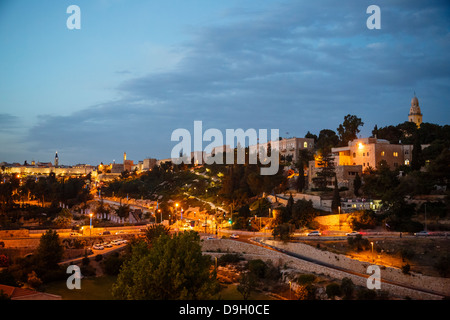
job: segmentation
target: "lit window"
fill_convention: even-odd
[[[381,153],[381,156],[384,156],[385,154],[385,152],[383,150]]]
[[[393,152],[393,156],[396,157],[398,157],[398,152]]]
[[[405,165],[409,165],[410,163],[409,159],[406,159],[405,161]]]

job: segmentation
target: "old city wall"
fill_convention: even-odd
[[[205,254],[217,255],[225,253],[241,253],[245,259],[260,259],[264,261],[271,260],[274,265],[283,266],[295,269],[300,272],[317,274],[318,275],[324,275],[331,278],[340,280],[346,277],[351,279],[355,285],[366,286],[367,279],[363,277],[317,264],[304,260],[295,258],[291,256],[269,249],[257,245],[226,239],[215,239],[211,240],[204,240],[202,243],[202,249]],[[413,299],[439,299],[442,297],[387,283],[382,283],[381,289],[388,291],[392,294],[402,297],[410,297]]]

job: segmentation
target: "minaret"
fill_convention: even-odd
[[[59,159],[58,154],[56,150],[55,159],[55,167],[59,167],[58,166]]]
[[[419,128],[422,122],[422,118],[423,116],[420,108],[418,99],[414,93],[414,96],[411,101],[411,105],[410,112],[408,116],[408,121],[410,122],[414,122],[417,126]]]

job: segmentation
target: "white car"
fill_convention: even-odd
[[[103,246],[99,244],[94,244],[96,245],[93,245],[92,249],[97,250],[102,250],[105,248]]]
[[[356,231],[353,231],[345,234],[348,236],[353,236],[360,235],[360,232]]]
[[[318,231],[313,231],[309,233],[308,232],[307,236],[319,236],[322,234]]]
[[[239,238],[239,235],[235,234],[233,234],[229,236],[231,237],[229,238],[235,239]]]
[[[122,240],[120,239],[115,239],[117,240],[112,240],[111,243],[113,245],[118,245],[122,244]]]
[[[106,242],[101,245],[106,248],[110,248],[114,246],[110,243],[108,242]]]
[[[415,235],[413,236],[429,236],[430,234],[426,231],[421,231],[413,234]]]

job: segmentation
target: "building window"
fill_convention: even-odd
[[[353,157],[355,158],[356,157],[356,153],[353,153]]]
[[[385,152],[383,150],[381,153],[381,156],[384,156],[385,154]]]
[[[393,152],[393,156],[396,157],[398,157],[398,152]]]
[[[409,159],[406,159],[405,161],[405,165],[409,165],[410,163]]]
[[[405,150],[405,154],[409,154],[409,151],[407,150]]]
[[[304,142],[304,148],[307,148],[308,147],[308,143],[306,142]]]
[[[367,156],[369,156],[369,152],[367,152]]]
[[[398,167],[398,163],[395,162],[394,165],[394,167]]]
[[[363,156],[365,156],[365,153],[363,153]]]

